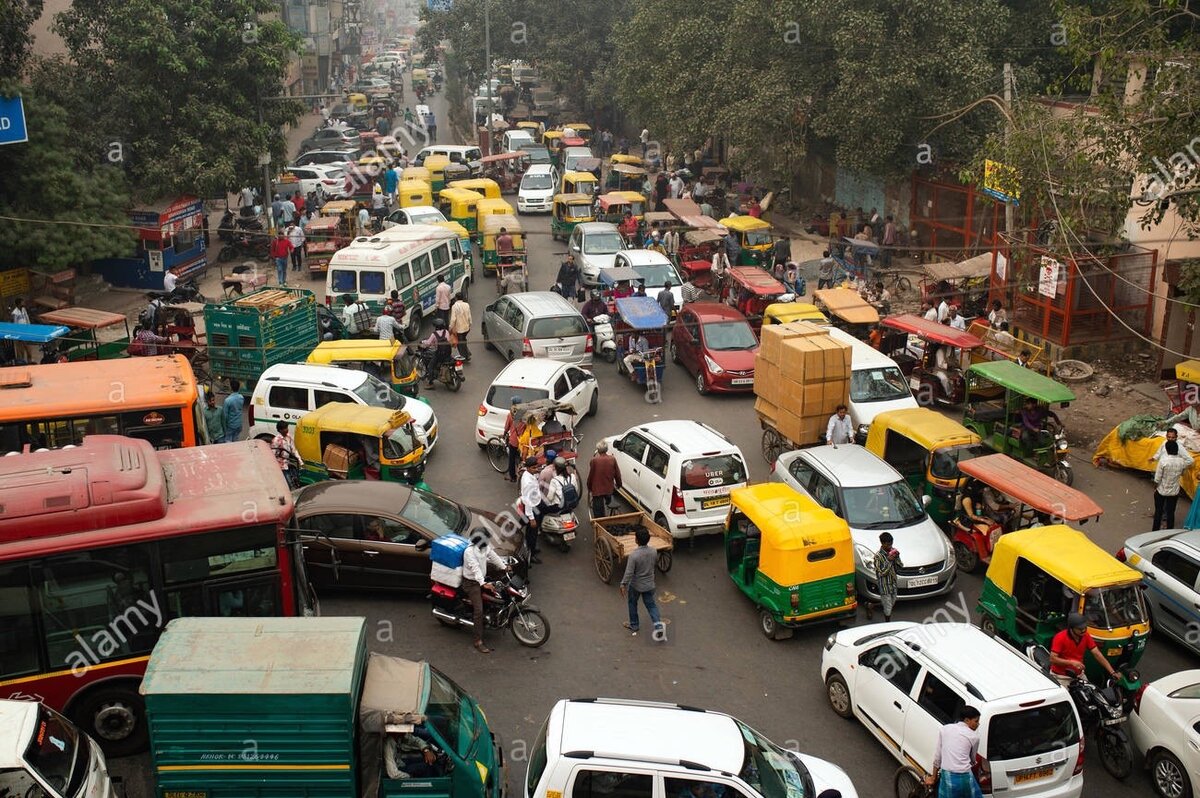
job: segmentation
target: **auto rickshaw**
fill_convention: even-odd
[[[553,240],[567,240],[577,224],[594,221],[595,217],[592,198],[591,194],[575,193],[562,193],[554,196],[552,206],[551,234]]]
[[[526,246],[523,236],[523,231],[518,217],[512,214],[489,214],[479,217],[479,232],[481,260],[485,272],[496,272],[498,281],[502,280],[505,270],[498,267],[502,265],[511,268],[519,263],[523,271],[526,258]],[[512,238],[512,254],[502,257],[497,248],[497,238],[504,229]]]
[[[900,314],[883,319],[882,324],[885,329],[898,331],[900,335],[890,335],[881,340],[881,351],[893,359],[909,378],[910,386],[920,404],[928,406],[939,403],[953,405],[961,403],[967,395],[966,381],[961,364],[969,359],[971,351],[983,345],[980,339],[968,333],[913,314]],[[947,352],[944,369],[939,365],[938,348],[944,348]],[[911,346],[910,337],[915,337],[922,342],[919,347]],[[846,291],[850,289],[827,289]]]
[[[829,325],[829,319],[813,304],[801,302],[777,302],[766,307],[763,312],[762,324],[766,325],[775,324],[784,324],[796,321],[809,321],[821,325]]]
[[[1017,338],[1007,331],[992,329],[985,317],[974,319],[968,326],[967,332],[977,337],[983,342],[982,346],[971,351],[971,363],[1001,360],[1017,361],[1024,354],[1025,366],[1033,370],[1049,374],[1052,365],[1044,355],[1044,348]]]
[[[471,178],[471,169],[467,164],[451,162],[444,167],[443,173],[444,181],[447,186],[457,181],[467,180]]]
[[[869,427],[865,448],[891,465],[903,476],[916,494],[930,497],[927,512],[934,521],[944,526],[955,514],[955,493],[963,478],[959,468],[959,463],[988,453],[977,435],[962,425],[928,408],[910,408],[883,412],[876,416]]]
[[[742,215],[723,218],[718,222],[736,236],[741,247],[737,265],[760,265],[769,264],[771,253],[776,237],[770,224],[763,220],[749,215]]]
[[[562,176],[560,187],[560,194],[585,194],[591,201],[599,188],[599,182],[591,172],[585,171],[565,171]]]
[[[499,215],[516,217],[516,213],[512,205],[503,199],[489,198],[486,197],[477,203],[477,225],[476,229],[480,231],[484,230],[484,220],[486,216],[493,215]]]
[[[307,357],[306,362],[310,364],[337,367],[367,372],[389,385],[397,394],[414,398],[418,397],[420,386],[415,359],[406,346],[397,341],[361,339],[322,341]],[[437,435],[435,430],[430,435]]]
[[[358,111],[367,110],[369,103],[367,95],[363,93],[352,93],[347,96],[346,103],[352,109]]]
[[[564,133],[560,130],[546,130],[542,136],[542,142],[547,148],[550,154],[552,163],[556,169],[561,169],[561,164]]]
[[[1101,652],[1114,668],[1133,668],[1142,657],[1150,629],[1149,617],[1141,592],[1142,574],[1091,542],[1084,533],[1061,524],[1022,530],[1001,536],[996,543],[977,608],[981,615],[980,628],[1010,641],[1021,650],[1034,643],[1049,648],[1054,636],[1066,626],[1068,613],[1079,612],[1088,619],[1088,630]],[[1103,684],[1108,676],[1092,657],[1084,657],[1086,675],[1093,683]],[[1124,686],[1135,690],[1139,679],[1132,673]]]
[[[638,190],[621,190],[609,193],[616,193],[625,198],[629,203],[629,208],[634,218],[638,220],[640,224],[644,222],[644,216],[647,204],[645,196]]]
[[[518,191],[521,179],[530,164],[529,154],[523,151],[500,153],[486,156],[481,159],[483,177],[497,184],[497,197],[501,193],[514,193]]]
[[[485,198],[481,193],[466,189],[453,186],[440,190],[438,207],[447,220],[456,222],[463,226],[470,233],[474,233],[478,228],[478,203]]]
[[[59,353],[70,361],[118,359],[128,357],[128,348],[131,336],[128,319],[125,315],[102,310],[79,307],[67,307],[38,314],[37,321],[42,325],[66,326],[70,332],[57,343]]]
[[[636,191],[640,194],[648,174],[644,167],[626,164],[612,164],[604,187],[610,191],[626,191],[631,190]]]
[[[1063,426],[1049,409],[1050,404],[1065,408],[1076,398],[1070,389],[1054,380],[1010,361],[1005,360],[973,364],[966,370],[966,393],[963,423],[979,435],[986,446],[1051,475],[1066,485],[1073,484],[1074,472],[1068,459],[1069,447]],[[1040,428],[1036,431],[1024,426],[1023,407],[1031,403],[1035,406]]]
[[[622,222],[626,211],[632,212],[632,204],[629,199],[622,194],[610,192],[596,198],[597,220],[617,225]]]
[[[593,131],[591,126],[582,122],[568,122],[563,125],[564,128],[570,128],[574,130],[577,138],[582,139],[583,145],[587,145],[593,139]]]
[[[879,311],[868,302],[855,290],[846,288],[828,288],[813,291],[814,304],[827,314],[832,324],[861,340],[866,340],[872,327],[880,322]]]
[[[426,452],[425,433],[406,411],[346,402],[331,402],[303,415],[295,427],[295,447],[301,460],[299,478],[302,485],[334,479],[371,480],[401,482],[420,488],[429,489],[423,480]]]
[[[794,629],[816,623],[854,619],[857,609],[854,545],[847,523],[829,510],[783,483],[770,482],[734,489],[730,494],[730,510],[725,527],[726,568],[737,587],[759,607],[760,630],[769,638],[779,640],[791,637]]]
[[[421,206],[429,206],[433,205],[432,192],[429,182],[419,180],[401,180],[398,185],[397,192],[397,201],[400,208],[405,208]]]
[[[602,163],[601,159],[594,157],[586,157],[584,158],[579,158],[574,161],[574,170],[591,174],[598,183],[601,179],[602,167]]]
[[[778,302],[785,297],[789,298],[794,296],[786,286],[770,274],[755,266],[733,266],[727,270],[720,288],[720,300],[742,312],[756,330],[762,327],[762,315],[767,307]]]
[[[723,246],[723,232],[713,229],[690,229],[682,234],[678,256],[680,261],[703,260],[710,262],[718,249]]]
[[[669,321],[666,313],[654,298],[647,296],[632,296],[615,299],[616,315],[612,318],[613,332],[617,342],[617,369],[619,374],[627,374],[632,382],[646,387],[646,401],[653,403],[661,402],[661,386],[665,371],[664,349]],[[634,361],[629,368],[623,360],[630,352],[630,344],[635,333],[645,335],[650,348],[648,352],[640,356],[640,362]]]
[[[446,183],[445,170],[451,163],[450,159],[444,155],[433,154],[426,157],[422,165],[430,172],[430,185],[433,192],[438,192],[446,187]]]
[[[67,326],[48,324],[30,324],[7,322],[0,322],[0,365],[13,365],[18,360],[32,364],[40,363],[44,354],[49,354],[58,351],[57,341],[69,333]]]
[[[488,178],[469,178],[456,180],[449,184],[448,187],[469,190],[477,193],[488,199],[500,199],[502,192],[500,184],[495,180]]]
[[[401,181],[414,180],[420,180],[430,185],[432,181],[432,176],[429,170],[423,166],[409,166],[402,170],[400,176]]]
[[[530,131],[532,136],[535,141],[541,140],[542,135],[545,131],[545,126],[542,122],[527,120],[529,121],[521,121],[517,123],[517,128]]]
[[[335,252],[348,244],[350,239],[343,234],[341,217],[337,216],[322,216],[312,218],[305,226],[304,259],[311,276],[315,277],[326,273],[330,259]]]
[[[411,79],[412,87],[415,91],[420,88],[423,91],[427,91],[429,87],[429,81],[427,69],[422,68],[414,68],[411,72]]]
[[[993,524],[985,531],[953,519],[947,528],[954,545],[958,570],[966,573],[974,572],[981,565],[990,563],[993,549],[1000,534],[1053,522],[1085,523],[1102,515],[1104,510],[1087,495],[1063,484],[1005,455],[996,453],[959,462],[959,469],[966,478],[976,480],[1001,496],[1005,508],[993,518]],[[965,479],[959,489],[958,503],[968,483]]]
[[[387,135],[378,137],[375,142],[375,150],[378,155],[385,158],[390,162],[394,162],[402,156],[403,148],[394,136]]]
[[[599,273],[598,284],[604,301],[608,304],[610,317],[616,315],[616,306],[615,301],[620,298],[628,297],[633,295],[635,284],[641,280],[641,275],[634,269],[622,266],[616,267],[602,268]]]

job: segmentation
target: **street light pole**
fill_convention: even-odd
[[[491,80],[490,29],[490,14],[488,1],[484,0],[485,42],[485,78],[487,95],[487,122],[489,154],[495,154],[496,150],[494,138],[493,121],[494,108],[493,103]]]

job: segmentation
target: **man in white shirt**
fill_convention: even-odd
[[[966,329],[966,322],[965,318],[959,315],[957,307],[952,306],[949,310],[948,322],[950,327],[958,330],[965,331]]]
[[[178,277],[169,269],[164,271],[163,284],[163,289],[166,294],[172,294],[176,289]]]
[[[286,228],[286,237],[293,248],[291,253],[292,269],[293,273],[302,271],[304,244],[306,239],[306,235],[303,228],[299,223],[294,222]]]
[[[509,567],[491,547],[489,541],[489,533],[485,530],[476,530],[472,533],[471,542],[463,555],[463,580],[461,588],[471,601],[473,609],[473,629],[475,633],[474,647],[481,653],[487,654],[492,652],[483,642],[483,606],[481,590],[483,584],[487,579],[487,568],[489,563],[504,571]]]
[[[836,408],[836,412],[830,418],[827,425],[826,438],[826,443],[832,445],[848,444],[853,442],[854,438],[853,424],[850,418],[845,404],[839,404]]]
[[[972,706],[964,706],[958,711],[959,723],[944,725],[940,730],[931,773],[925,777],[925,783],[931,787],[941,779],[945,784],[939,786],[938,795],[954,798],[968,798],[981,793],[973,772],[979,747],[979,735],[977,731],[980,721],[980,712]]]
[[[684,186],[684,182],[677,172],[672,175],[669,185],[672,198],[678,198],[682,197]]]
[[[370,213],[364,204],[360,204],[360,208],[357,215],[357,236],[366,236],[370,228]]]
[[[645,158],[647,152],[649,141],[649,131],[645,127],[641,132],[639,137],[642,149],[642,157]]]
[[[538,461],[536,457],[530,456],[524,462],[525,468],[520,478],[519,487],[522,507],[526,520],[526,545],[529,551],[531,563],[540,564],[542,560],[537,556],[538,536],[538,524],[539,520],[538,509],[542,503],[543,497],[538,477]]]
[[[453,291],[444,274],[438,275],[438,282],[435,289],[435,317],[443,320],[448,328],[449,325],[451,303],[453,295]]]
[[[928,303],[926,305],[926,309],[923,316],[926,321],[936,322],[938,319],[938,308]]]
[[[35,358],[37,351],[35,345],[22,342],[14,342],[14,355],[17,360],[26,363],[33,363],[37,362]],[[32,323],[22,297],[16,297],[10,315],[12,323],[27,325]]]
[[[375,330],[380,340],[392,342],[397,340],[400,327],[394,316],[390,313],[384,311],[377,319],[375,325]]]

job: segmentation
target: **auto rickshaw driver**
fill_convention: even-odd
[[[936,344],[931,341],[929,345],[931,350],[926,356],[926,368],[928,372],[937,378],[942,387],[944,396],[952,396],[951,377],[952,373],[957,373],[961,371],[958,359],[951,347],[945,344]]]
[[[1041,445],[1046,445],[1047,437],[1052,438],[1062,425],[1057,415],[1046,406],[1040,403],[1033,397],[1026,396],[1020,414],[1020,426],[1014,430],[1014,434],[1019,434],[1022,446],[1029,452]]]

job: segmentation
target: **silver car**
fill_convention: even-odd
[[[1164,632],[1195,651],[1200,652],[1200,591],[1197,586],[1200,579],[1200,530],[1162,530],[1135,535],[1127,539],[1122,549],[1117,552],[1117,558],[1143,574],[1144,597],[1147,603],[1153,630]]]
[[[557,293],[547,292],[522,292],[501,297],[485,308],[482,324],[482,333],[487,346],[498,351],[509,361],[522,357],[544,357],[584,367],[591,367],[593,355],[593,341],[586,322],[577,308]]]
[[[572,232],[568,246],[580,269],[583,284],[589,286],[598,286],[600,270],[612,267],[617,253],[626,249],[624,240],[615,225],[605,222],[587,222],[576,225]]]

